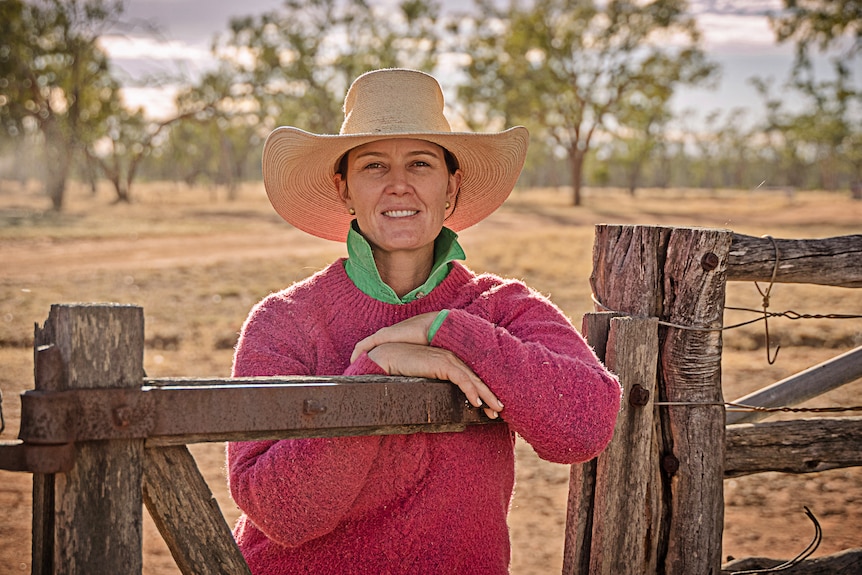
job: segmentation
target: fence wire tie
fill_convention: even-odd
[[[774,251],[774,262],[773,269],[769,284],[765,291],[761,289],[757,281],[753,283],[762,297],[762,307],[765,336],[765,345],[768,364],[773,365],[777,358],[778,353],[780,349],[780,344],[776,347],[774,353],[770,353],[770,340],[769,325],[768,321],[769,315],[768,311],[770,294],[775,282],[779,266],[780,259],[778,247],[774,238],[769,235],[764,235],[763,238],[768,238],[772,243]]]
[[[773,573],[790,569],[799,564],[813,554],[817,549],[822,541],[822,529],[817,519],[807,506],[804,507],[806,516],[811,520],[814,525],[815,531],[814,537],[805,549],[794,558],[790,560],[770,568],[736,571],[730,571],[735,575],[745,575],[756,574]]]

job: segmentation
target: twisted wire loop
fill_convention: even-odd
[[[770,340],[769,325],[768,321],[769,315],[768,309],[770,301],[770,294],[775,282],[779,265],[780,259],[778,247],[774,238],[768,234],[761,237],[771,240],[774,251],[774,256],[773,269],[769,284],[765,291],[763,291],[757,281],[753,282],[756,288],[762,297],[762,309],[765,334],[765,345],[768,365],[774,364],[781,346],[776,347],[774,354],[770,354]]]
[[[792,568],[811,556],[817,549],[822,541],[822,529],[817,519],[807,506],[804,507],[806,516],[811,520],[814,525],[815,531],[814,537],[805,549],[792,559],[770,568],[733,571],[729,571],[735,575],[745,575],[774,573]]]

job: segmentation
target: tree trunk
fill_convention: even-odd
[[[46,192],[51,199],[53,211],[62,211],[65,199],[66,183],[71,163],[71,150],[63,140],[50,132],[46,132],[46,156],[47,160],[46,173]]]
[[[125,203],[130,203],[128,189],[126,183],[118,171],[113,171],[109,173],[109,178],[115,190],[115,196],[114,204]]]
[[[585,152],[573,146],[569,152],[573,194],[572,206],[581,206],[581,194],[583,171],[583,167]]]
[[[636,196],[636,189],[637,189],[643,162],[641,160],[637,160],[629,172],[628,182],[628,186],[630,198]]]

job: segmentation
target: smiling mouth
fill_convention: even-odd
[[[412,216],[419,212],[416,210],[395,210],[383,212],[383,215],[393,218],[402,218]]]

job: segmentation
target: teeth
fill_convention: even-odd
[[[416,214],[419,211],[411,210],[398,210],[396,211],[390,211],[384,212],[385,216],[396,218],[408,217]]]

